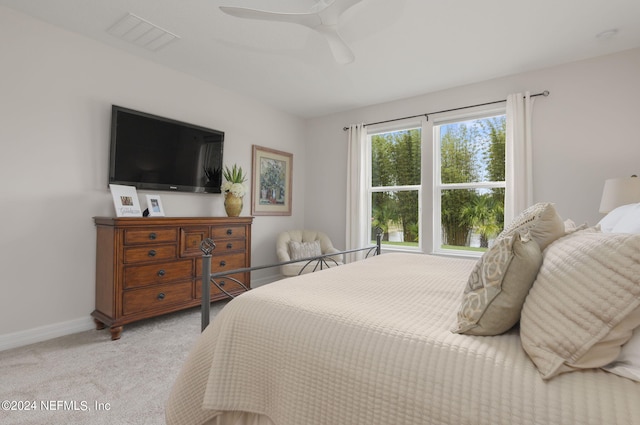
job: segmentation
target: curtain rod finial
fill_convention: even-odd
[[[548,90],[544,90],[542,94],[546,97],[549,96],[550,92]]]

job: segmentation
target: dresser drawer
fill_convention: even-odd
[[[161,309],[172,304],[178,304],[188,302],[192,300],[192,281],[186,281],[177,283],[167,284],[141,289],[126,291],[123,296],[123,315],[137,313],[154,309]]]
[[[226,291],[230,293],[244,292],[244,288],[239,284],[228,277],[215,279],[221,287]],[[248,273],[237,273],[229,276],[241,282],[248,287],[248,281],[250,274]],[[223,292],[211,282],[210,287],[210,294],[212,298],[220,296]],[[202,293],[202,280],[196,280],[196,288],[195,293],[197,299],[201,299]]]
[[[221,240],[217,242],[215,249],[211,252],[211,256],[224,255],[229,252],[244,252],[246,247],[246,239],[231,239],[229,240]]]
[[[203,254],[201,250],[201,244],[204,239],[208,238],[209,234],[209,228],[205,226],[200,227],[191,226],[180,229],[180,257],[195,256],[200,256]]]
[[[144,228],[124,229],[124,243],[127,245],[135,244],[152,243],[173,242],[177,241],[178,230],[175,228],[164,228]]]
[[[152,264],[140,266],[128,266],[124,268],[124,289],[180,280],[192,278],[192,260],[181,260],[173,262]]]
[[[246,235],[246,227],[241,225],[237,226],[229,225],[231,226],[217,226],[211,228],[211,238],[217,243],[218,240],[224,239],[237,238],[244,239]]]
[[[212,256],[211,261],[211,274],[216,273],[223,272],[226,270],[230,271],[236,269],[247,267],[245,263],[245,253],[241,251],[241,253],[216,256]],[[196,276],[202,277],[203,258],[201,257],[196,259]]]
[[[147,246],[139,247],[124,248],[124,263],[131,263],[151,261],[166,260],[175,259],[177,255],[177,249],[175,244],[170,245]]]

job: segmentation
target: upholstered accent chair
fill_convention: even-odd
[[[284,262],[299,259],[323,255],[329,255],[340,251],[335,248],[327,235],[321,232],[312,230],[291,230],[283,232],[278,236],[276,244],[277,254],[279,262]],[[303,274],[334,266],[343,264],[343,258],[342,254],[337,254],[329,257],[323,260],[311,261],[302,261],[280,266],[281,275],[289,276],[294,276],[299,274]]]

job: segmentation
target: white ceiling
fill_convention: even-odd
[[[355,54],[355,61],[344,66],[336,63],[324,38],[307,28],[292,24],[239,19],[222,13],[218,7],[222,5],[248,7],[275,11],[306,12],[315,4],[315,0],[0,0],[1,4],[130,53],[184,72],[230,90],[250,96],[280,109],[302,117],[313,117],[430,92],[461,85],[629,49],[640,46],[640,0],[364,0],[345,12],[339,22],[340,33]],[[107,29],[130,12],[179,36],[177,40],[154,52],[119,39],[107,33]],[[619,31],[614,37],[602,39],[595,36],[611,28]]]

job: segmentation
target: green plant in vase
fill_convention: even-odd
[[[225,200],[224,205],[228,216],[233,217],[239,216],[242,210],[243,202],[242,200],[247,191],[247,188],[245,184],[246,176],[241,167],[240,168],[235,163],[231,169],[227,166],[224,167],[223,174],[225,181],[221,186],[221,190],[225,195]]]

